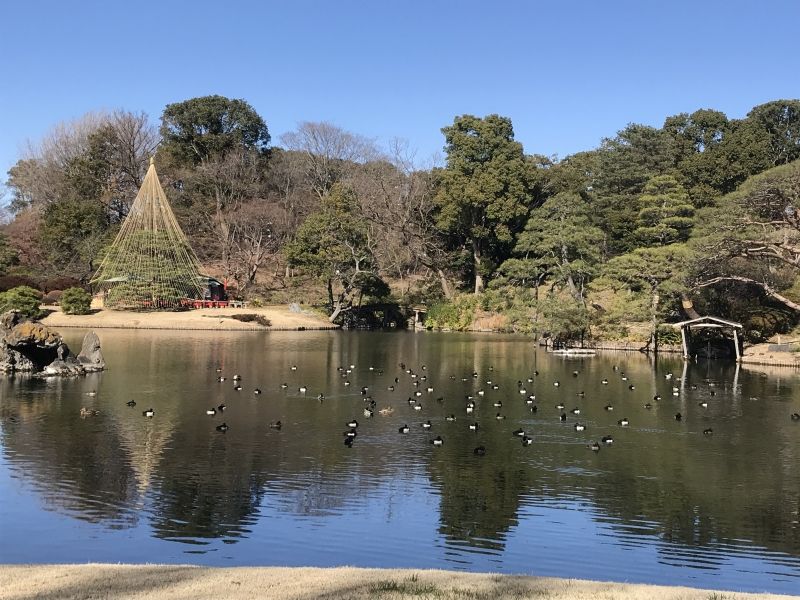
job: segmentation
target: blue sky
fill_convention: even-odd
[[[775,99],[800,97],[800,77],[797,70],[797,28],[800,21],[800,3],[796,0],[592,1],[354,1],[214,2],[21,1],[2,2],[0,15],[0,172],[4,173],[16,160],[26,139],[35,140],[60,121],[76,118],[91,110],[120,108],[145,111],[156,121],[165,105],[200,95],[217,94],[248,100],[267,122],[274,140],[303,120],[325,120],[382,142],[396,136],[408,139],[421,161],[443,149],[441,130],[455,115],[500,113],[512,119],[517,137],[528,152],[562,156],[593,147],[631,121],[660,126],[666,116],[699,108],[716,108],[738,119],[754,105]]]

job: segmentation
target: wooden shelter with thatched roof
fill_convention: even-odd
[[[186,306],[190,299],[203,298],[204,287],[200,264],[176,219],[157,176],[152,158],[144,181],[118,234],[108,250],[92,280],[96,292],[102,293],[105,307],[136,310],[171,309]]]

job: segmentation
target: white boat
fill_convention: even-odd
[[[594,349],[584,348],[566,348],[564,349],[558,349],[552,350],[553,354],[568,356],[593,356],[597,353]]]

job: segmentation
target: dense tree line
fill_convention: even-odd
[[[467,324],[484,313],[502,312],[506,328],[564,337],[622,335],[624,322],[648,322],[653,341],[660,323],[696,309],[743,320],[762,335],[792,326],[800,311],[800,287],[796,284],[800,253],[800,100],[778,100],[755,107],[742,119],[731,119],[717,110],[704,109],[667,117],[661,129],[632,123],[594,149],[558,159],[526,154],[507,117],[462,115],[443,127],[445,163],[433,166],[416,164],[407,145],[395,140],[387,147],[328,123],[305,122],[273,143],[265,120],[245,101],[209,95],[166,106],[157,127],[144,113],[92,114],[56,128],[10,169],[7,184],[14,197],[0,239],[0,282],[67,276],[87,282],[130,207],[151,155],[155,155],[161,179],[185,232],[208,271],[231,282],[239,294],[268,301],[301,297],[327,305],[332,318],[341,318],[355,306],[374,299],[432,303],[432,324]]]

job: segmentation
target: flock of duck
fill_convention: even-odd
[[[432,399],[435,388],[428,383],[427,366],[421,365],[419,373],[400,362],[400,373],[386,389],[391,394],[401,385],[401,377],[406,377],[413,391],[405,402],[411,410],[418,412],[423,409],[422,397],[427,393]],[[469,431],[477,432],[482,426],[474,418],[474,412],[484,400],[488,390],[497,393],[501,386],[491,379],[486,379],[483,386],[464,397],[464,413],[467,417]],[[532,375],[516,382],[517,394],[527,408],[528,412],[534,414],[540,410],[537,395],[526,389],[536,382],[540,372],[534,371]],[[389,404],[378,409],[376,401],[372,398],[370,386],[363,386],[360,391],[363,401],[363,416],[370,419],[376,413],[386,416],[394,414],[395,408]],[[571,414],[575,419],[571,426],[577,432],[587,431],[587,424],[580,421],[581,407],[575,406],[567,412],[565,403],[561,401],[554,405],[559,422],[567,423]],[[355,418],[345,423],[344,445],[352,449],[358,434],[359,423]],[[523,447],[533,444],[532,432],[519,427],[510,433],[519,439]],[[605,435],[598,441],[592,440],[586,447],[594,452],[599,452],[602,446],[608,446],[614,443],[613,435]],[[344,387],[352,385],[350,378],[355,372],[355,365],[337,367]],[[212,417],[223,414],[228,406],[223,403],[206,409],[205,414]],[[504,421],[507,417],[499,411],[504,405],[502,399],[498,398],[490,403],[496,409],[495,420]],[[232,378],[234,391],[242,391],[242,377],[236,373]],[[658,394],[642,405],[645,410],[653,409],[653,402],[661,402],[662,396]],[[462,378],[462,383],[475,382],[480,379],[478,371]],[[428,441],[435,447],[443,446],[445,441],[440,434]],[[419,424],[422,430],[430,432],[435,426],[429,419]],[[408,435],[412,429],[406,422],[398,427],[398,434]],[[478,456],[486,456],[487,450],[484,445],[474,447],[473,453]],[[81,407],[81,417],[96,415],[99,411]],[[617,426],[624,428],[630,426],[630,421],[626,416],[616,421]],[[615,365],[613,369],[623,382],[628,382],[628,376]],[[151,407],[141,412],[144,418],[155,418],[155,410]],[[269,422],[270,429],[279,430],[283,428],[282,420]],[[224,421],[216,426],[216,430],[224,434],[230,427]],[[715,397],[714,382],[707,381],[709,397]],[[301,385],[296,389],[299,394],[306,395],[309,386]],[[680,396],[680,387],[671,385],[672,396]],[[708,399],[698,401],[699,408],[707,409],[709,405]],[[453,413],[445,416],[446,422],[456,422],[457,416]],[[369,370],[383,376],[382,369],[370,365]],[[676,421],[684,421],[684,416],[679,411],[673,415]],[[794,421],[800,421],[800,413],[792,413],[789,417]],[[707,428],[702,431],[705,436],[713,435],[713,428]],[[615,409],[611,403],[604,406],[606,412],[611,412]],[[227,382],[227,378],[220,374],[216,380],[221,383]],[[258,386],[251,391],[255,395],[261,395],[262,391]],[[327,398],[321,393],[316,396],[317,401],[322,402]],[[444,404],[444,397],[435,397],[436,404]],[[578,391],[575,398],[583,399],[586,392]],[[556,388],[561,387],[561,381],[555,380],[551,385]],[[599,385],[609,385],[609,379],[602,378]],[[134,399],[125,403],[132,408],[137,404]],[[673,380],[673,373],[666,373],[665,380]],[[279,386],[285,391],[290,387],[286,382]],[[576,378],[580,376],[580,371],[574,370],[571,374]],[[637,389],[633,383],[627,383],[630,391]],[[295,373],[299,368],[293,364],[289,369]],[[456,375],[449,375],[450,380],[457,380]],[[97,392],[91,391],[86,394],[93,397]],[[493,372],[495,367],[489,366],[489,373]],[[697,385],[692,385],[690,389],[697,389]],[[221,373],[223,369],[217,368],[217,373]],[[500,396],[503,392],[492,395]]]

